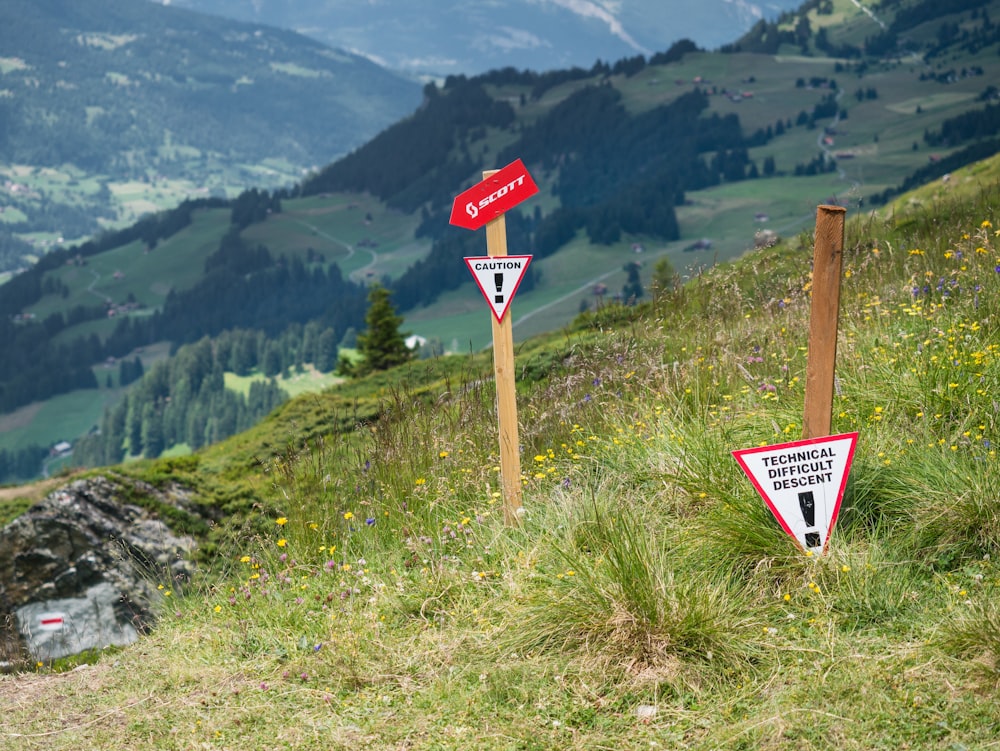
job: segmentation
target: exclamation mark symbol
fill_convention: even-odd
[[[802,515],[807,527],[813,531],[806,531],[805,538],[807,548],[816,548],[821,547],[821,536],[819,532],[815,527],[815,505],[814,496],[812,491],[806,491],[798,494],[798,499]]]
[[[495,273],[494,278],[496,290],[495,301],[496,304],[502,304],[504,301],[504,297],[502,293],[504,275],[501,273]]]

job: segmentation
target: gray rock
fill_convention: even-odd
[[[0,661],[13,661],[26,650],[32,660],[50,660],[88,650],[131,643],[154,623],[156,606],[162,595],[157,587],[173,588],[190,577],[194,567],[189,559],[197,541],[191,536],[173,532],[153,509],[173,508],[197,520],[200,514],[184,490],[176,486],[163,491],[130,479],[97,477],[74,482],[57,490],[0,531]],[[123,501],[127,499],[143,498],[143,506]]]
[[[21,635],[35,660],[46,661],[92,649],[101,649],[108,646],[124,646],[138,640],[139,634],[127,613],[119,612],[124,603],[120,591],[105,581],[85,589],[81,597],[68,598],[29,603],[17,609],[14,614]]]

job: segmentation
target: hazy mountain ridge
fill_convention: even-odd
[[[472,74],[509,66],[540,71],[577,66],[589,68],[598,58],[609,63],[626,56],[659,52],[682,38],[689,38],[709,50],[734,41],[761,18],[772,20],[782,12],[800,6],[799,0],[771,0],[762,4],[738,0],[622,0],[512,0],[508,2],[417,0],[386,0],[359,3],[348,0],[259,0],[250,4],[239,0],[169,0],[171,5],[181,5],[224,16],[292,28],[336,47],[353,50],[386,66],[423,75]]]
[[[331,49],[291,32],[217,19],[184,10],[117,0],[36,3],[12,0],[4,5],[0,39],[9,62],[3,81],[8,91],[6,107],[21,118],[8,120],[5,154],[18,158],[28,139],[37,141],[42,112],[94,127],[89,140],[52,143],[53,153],[41,152],[34,162],[51,166],[67,160],[103,168],[123,168],[119,155],[97,152],[101,136],[113,134],[128,145],[153,143],[169,129],[177,148],[198,141],[223,154],[252,159],[283,158],[299,161],[327,161],[364,140],[373,127],[412,108],[419,99],[414,85],[373,65],[363,58]],[[312,118],[340,117],[321,128],[307,127],[297,110],[306,96],[314,96]],[[257,143],[268,109],[277,122],[271,126],[278,138]],[[122,90],[127,91],[130,105],[125,113],[107,112],[116,108]],[[40,100],[20,96],[19,85],[40,91]],[[355,112],[345,106],[362,97],[364,106]],[[197,118],[211,117],[203,126]]]

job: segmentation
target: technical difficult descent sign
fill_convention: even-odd
[[[480,290],[491,307],[497,321],[501,322],[517,290],[532,259],[531,255],[519,255],[517,256],[502,256],[468,257],[464,259]]]
[[[520,158],[460,194],[454,200],[450,223],[471,230],[476,230],[505,213],[515,206],[538,192],[538,188]]]
[[[805,550],[825,553],[839,511],[858,437],[857,432],[734,451],[734,456],[783,529]]]

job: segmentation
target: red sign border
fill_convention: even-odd
[[[533,255],[506,255],[502,256],[482,256],[464,257],[463,259],[472,276],[498,323],[501,323],[508,310],[533,259]],[[501,313],[498,314],[495,306],[490,300],[490,295],[480,282],[479,278],[473,269],[470,262],[480,260],[488,260],[495,261],[505,259],[528,259],[518,278],[514,288],[508,296]]]

